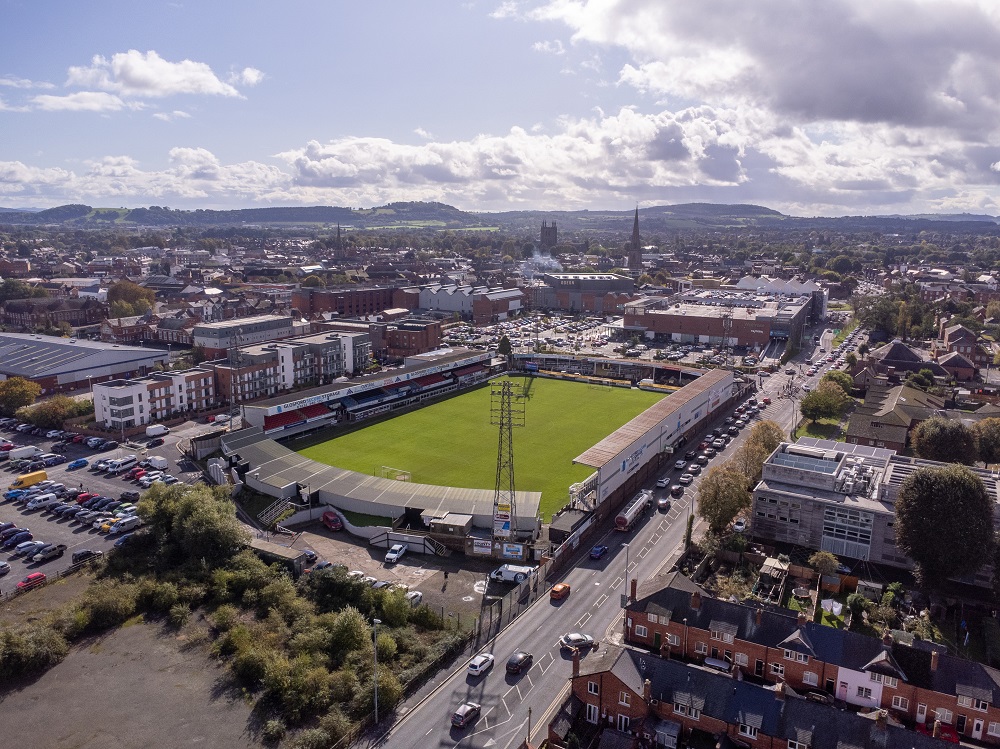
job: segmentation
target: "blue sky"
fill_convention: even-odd
[[[798,215],[960,211],[1000,213],[1000,3],[990,0],[831,0],[820,4],[767,0],[551,0],[306,2],[104,2],[0,0],[5,32],[0,59],[0,207],[47,207],[76,201],[98,206],[238,207],[315,204],[370,206],[398,200],[439,200],[467,210],[615,208],[694,201],[759,203]]]

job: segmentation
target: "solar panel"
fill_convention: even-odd
[[[837,470],[839,466],[839,462],[825,460],[804,456],[785,453],[776,453],[773,458],[771,463],[800,470],[826,474],[834,474]]]

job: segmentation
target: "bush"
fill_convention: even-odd
[[[288,749],[327,749],[332,745],[331,737],[326,731],[321,728],[312,728],[300,732],[294,739]]]
[[[276,744],[286,736],[286,729],[285,725],[282,721],[275,719],[270,719],[264,725],[262,731],[262,736],[265,742]]]
[[[82,597],[81,607],[89,612],[89,631],[101,631],[123,623],[136,613],[139,588],[134,584],[106,580],[93,583]]]
[[[349,719],[339,707],[333,706],[328,713],[320,719],[320,728],[324,730],[329,736],[332,742],[339,742],[351,732],[351,724]]]
[[[20,627],[16,630],[5,630],[0,633],[0,679],[34,673],[43,671],[59,663],[68,654],[69,646],[62,634],[50,625],[32,624]]]
[[[211,622],[216,629],[221,632],[228,632],[237,623],[239,615],[239,610],[234,606],[230,604],[224,604],[219,606],[211,617]]]
[[[177,603],[170,607],[168,619],[170,623],[175,629],[179,629],[185,625],[189,619],[191,612],[189,606],[185,603]]]
[[[256,689],[263,683],[273,656],[263,648],[251,646],[237,652],[232,662],[232,669],[235,676],[247,687],[251,689]]]

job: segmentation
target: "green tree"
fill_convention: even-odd
[[[919,423],[911,432],[911,443],[917,457],[948,463],[973,464],[978,460],[978,446],[975,432],[960,421],[936,416]]]
[[[856,368],[858,363],[858,359],[857,355],[853,352],[848,352],[845,357],[845,361],[848,366],[852,371]]]
[[[841,370],[831,369],[821,377],[821,383],[826,382],[831,382],[839,387],[846,396],[850,397],[854,385],[853,380],[847,372]]]
[[[716,466],[709,470],[701,482],[698,492],[698,515],[709,523],[711,531],[717,534],[725,530],[741,510],[750,509],[750,495],[747,488],[747,479],[743,474],[724,466]]]
[[[978,443],[979,459],[988,464],[994,464],[1000,462],[1000,418],[992,417],[974,423],[973,429]]]
[[[987,305],[985,313],[987,319],[993,319],[995,320],[1000,319],[1000,301],[994,300]]]
[[[817,551],[810,556],[808,561],[809,565],[815,569],[820,576],[828,576],[836,573],[840,563],[837,557],[829,551]]]
[[[42,390],[41,386],[34,382],[20,377],[12,377],[0,382],[0,414],[11,418],[20,408],[33,404],[40,395]]]
[[[497,346],[497,355],[509,358],[512,354],[512,345],[507,335],[505,334],[499,339]]]
[[[813,421],[822,418],[828,418],[839,416],[847,403],[847,397],[839,385],[830,381],[821,381],[818,387],[804,396],[800,405],[800,411],[804,417]]]
[[[861,357],[865,357],[870,351],[870,348],[866,342],[862,343],[858,346],[858,353]]]
[[[889,295],[853,297],[852,302],[856,317],[861,325],[873,331],[879,331],[888,335],[894,335],[898,316],[898,310],[895,303]]]
[[[755,424],[744,442],[727,463],[726,466],[744,476],[747,482],[747,486],[750,490],[760,481],[763,464],[767,458],[781,443],[784,439],[784,433],[774,421],[766,420]]]
[[[151,309],[155,299],[155,291],[126,280],[122,280],[109,286],[107,299],[113,310],[115,302],[125,302],[133,311],[129,314],[136,315],[142,315]],[[114,318],[120,316],[113,313]]]
[[[949,578],[971,574],[993,559],[994,532],[993,527],[993,503],[981,479],[966,466],[952,465],[938,468],[922,468],[912,473],[903,481],[895,505],[896,546],[915,562],[917,580],[926,588],[938,588]]]
[[[312,274],[303,279],[302,284],[301,282],[302,287],[311,288],[321,288],[326,286],[326,283],[318,275]]]
[[[55,395],[19,411],[26,421],[48,429],[61,428],[66,420],[79,415],[79,406],[76,400],[64,395]]]
[[[208,359],[205,346],[202,344],[195,344],[191,350],[192,363],[196,365],[200,364]]]

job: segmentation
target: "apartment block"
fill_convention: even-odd
[[[225,356],[231,348],[242,347],[290,337],[309,332],[309,323],[299,323],[292,317],[280,315],[260,315],[256,316],[199,324],[192,329],[192,345],[204,347],[208,358],[215,358]]]
[[[141,378],[113,380],[96,384],[92,387],[95,407],[95,421],[113,429],[126,429],[180,416],[185,413],[213,408],[218,404],[216,394],[214,374],[210,368],[196,367],[184,371],[154,373]]]

